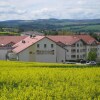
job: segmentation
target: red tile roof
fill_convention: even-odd
[[[83,40],[85,43],[90,44],[94,42],[95,41],[97,41],[95,39],[88,35],[73,35],[69,36],[46,36],[47,38],[57,43],[58,42],[59,44],[59,42],[64,44],[67,45],[71,45],[75,43],[80,40]],[[44,38],[46,37],[44,36],[39,36],[31,37],[31,39],[29,35],[28,37],[22,40],[13,46],[14,47],[13,52],[18,53],[22,51],[32,45]]]
[[[56,42],[61,42],[65,44],[66,45],[71,45],[75,43],[80,40],[83,40],[86,44],[90,44],[94,42],[95,41],[97,41],[95,39],[88,35],[71,35],[67,36],[47,36],[47,37]]]
[[[38,36],[32,37],[28,36],[28,37],[19,42],[12,47],[15,47],[12,51],[16,53],[18,53],[22,51],[32,45],[44,38],[46,36]]]
[[[27,37],[25,36],[0,36],[0,45],[4,46],[12,42],[13,43],[15,44],[25,38]]]
[[[66,45],[71,45],[76,42],[80,40],[81,39],[75,36],[46,36],[57,43],[58,42],[60,42]]]
[[[94,41],[97,42],[94,38],[89,35],[75,35],[80,38],[85,42],[88,44],[92,44]]]

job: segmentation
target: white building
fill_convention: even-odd
[[[22,61],[40,62],[59,62],[72,61],[79,60],[83,59],[86,60],[88,56],[88,53],[92,50],[90,49],[95,50],[97,50],[97,41],[95,39],[88,35],[75,35],[73,36],[34,36],[30,36],[22,40],[13,46],[14,49],[12,50],[13,54],[13,58],[14,56],[17,60]]]
[[[43,36],[30,37],[30,36],[26,38],[13,46],[16,48],[12,50],[14,54],[15,54],[17,59],[20,61],[24,61],[39,62],[60,62],[65,61],[65,49],[58,45],[52,40],[47,37]]]
[[[48,37],[57,43],[57,44],[62,46],[62,47],[66,49],[66,60],[65,58],[66,61],[73,60],[73,61],[78,60],[82,60],[80,59],[86,60],[88,58],[88,54],[92,49],[95,50],[97,49],[97,41],[95,39],[88,35],[75,35],[73,36],[50,36]]]

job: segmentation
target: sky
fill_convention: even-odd
[[[99,19],[100,17],[100,0],[0,0],[0,19],[1,21],[8,20],[27,20],[44,19],[54,18],[61,19]]]

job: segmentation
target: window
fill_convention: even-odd
[[[83,54],[83,58],[87,57],[86,56],[86,54]]]
[[[32,51],[30,51],[29,54],[32,54]]]
[[[79,49],[77,49],[77,52],[79,52]]]
[[[79,58],[79,55],[77,55],[77,58]]]
[[[48,52],[52,55],[54,55],[54,50]]]
[[[83,49],[83,52],[86,52],[86,49]]]
[[[12,45],[10,44],[8,44],[7,47],[12,47]]]
[[[73,44],[72,47],[75,47],[75,44]]]
[[[40,44],[37,44],[37,48],[41,47],[40,46]]]
[[[80,52],[83,52],[83,49],[81,49]]]
[[[46,48],[46,46],[48,45],[44,44],[44,48]]]
[[[84,55],[80,55],[80,58],[84,57],[82,56]]]
[[[77,51],[74,49],[72,49],[71,52],[74,53]]]
[[[66,52],[69,52],[68,48],[67,50],[66,48]]]
[[[71,58],[75,58],[77,56],[75,55],[71,55]]]
[[[42,53],[38,50],[37,49],[37,54],[41,54]]]
[[[79,44],[77,44],[77,47],[79,47]]]
[[[51,44],[51,48],[55,47],[53,46],[55,45]]]
[[[50,55],[54,55],[54,50],[37,50],[37,52],[36,50],[37,54],[39,54],[44,55],[42,54],[46,55],[49,54]]]

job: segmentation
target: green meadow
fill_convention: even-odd
[[[29,62],[31,63],[25,62],[16,62],[4,61],[0,61],[0,100],[100,100],[100,66],[93,66],[79,65],[59,64],[41,63],[35,63]]]

